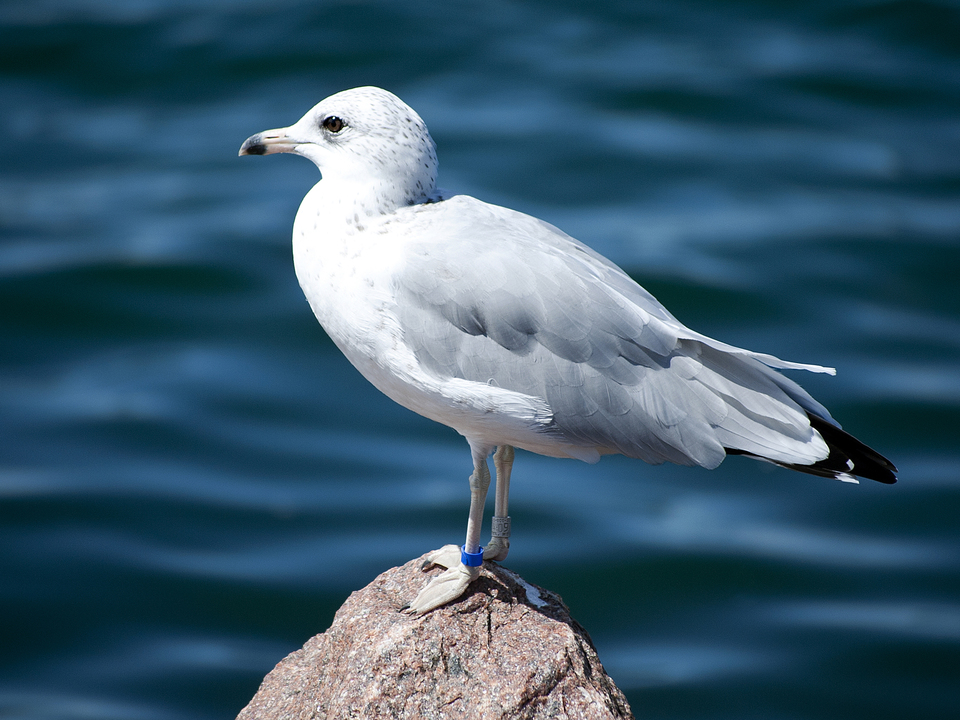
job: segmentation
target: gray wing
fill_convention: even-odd
[[[423,215],[423,240],[411,244],[397,282],[400,319],[406,340],[425,369],[441,378],[454,377],[497,386],[544,399],[554,414],[548,432],[560,433],[570,444],[637,457],[652,463],[668,462],[716,467],[730,448],[784,462],[812,462],[825,456],[805,414],[808,410],[829,420],[828,413],[797,385],[764,364],[794,365],[719,343],[688,330],[641,287],[609,261],[553,227],[531,217],[461,196],[443,202]]]

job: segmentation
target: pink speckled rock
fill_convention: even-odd
[[[633,717],[626,699],[605,672],[586,632],[573,620],[558,595],[533,586],[495,563],[485,562],[480,577],[460,600],[416,618],[403,612],[404,605],[416,596],[431,575],[420,571],[420,559],[385,572],[365,588],[352,594],[338,611],[331,627],[283,660],[267,676],[256,695],[237,720],[285,720],[374,718],[438,720],[442,718],[595,720]]]

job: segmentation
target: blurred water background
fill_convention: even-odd
[[[316,325],[294,278],[288,236],[299,201],[319,175],[302,157],[236,158],[239,144],[254,132],[291,123],[327,94],[366,83],[389,88],[419,111],[439,144],[441,185],[543,217],[617,261],[693,328],[729,342],[795,360],[837,366],[837,378],[793,373],[850,430],[900,465],[900,484],[849,486],[732,457],[714,472],[607,457],[597,466],[519,454],[514,477],[512,570],[563,595],[640,718],[707,719],[957,718],[960,707],[960,10],[958,2],[890,0],[376,3],[225,0],[5,0],[0,3],[0,124],[4,148],[0,181],[0,717],[130,719],[233,718],[276,662],[327,626],[344,598],[381,572],[464,534],[470,453],[460,436],[397,407],[364,382]]]

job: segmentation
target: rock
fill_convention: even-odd
[[[462,599],[417,618],[402,611],[436,571],[422,573],[419,559],[383,573],[368,586],[352,594],[336,614],[332,626],[283,660],[267,675],[255,697],[239,715],[238,720],[287,720],[367,718],[413,719],[468,718],[604,720],[633,717],[625,697],[606,674],[589,637],[556,594],[535,587],[495,563],[485,562],[479,576]]]

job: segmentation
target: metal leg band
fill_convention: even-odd
[[[491,524],[491,537],[496,538],[509,538],[511,531],[511,520],[509,516],[503,517],[493,516]]]

